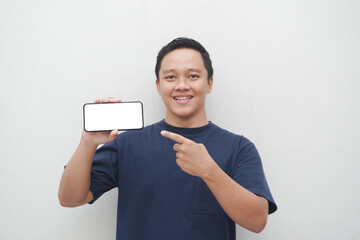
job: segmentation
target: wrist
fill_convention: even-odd
[[[96,147],[97,148],[99,144],[93,141],[87,137],[84,136],[84,132],[81,137],[80,144],[83,148],[90,149],[88,150],[95,149],[96,151]]]
[[[213,160],[211,164],[210,163],[206,170],[201,177],[204,181],[211,181],[215,179],[218,172],[222,170],[221,169],[214,160]]]

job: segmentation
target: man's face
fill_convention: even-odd
[[[167,108],[166,115],[166,119],[170,122],[177,122],[180,120],[189,120],[206,119],[205,104],[206,95],[211,92],[213,79],[207,80],[208,73],[204,65],[204,63],[200,53],[194,49],[184,49],[177,49],[165,55],[161,63],[161,67],[159,73],[159,78],[156,82],[157,88]]]

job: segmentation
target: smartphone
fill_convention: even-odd
[[[144,127],[143,106],[142,102],[138,101],[131,101],[129,102],[122,102],[100,103],[87,103],[83,105],[83,116],[84,130],[88,132],[110,131],[115,129],[120,130],[130,130],[141,129]]]

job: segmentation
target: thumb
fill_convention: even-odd
[[[114,138],[116,138],[118,134],[118,130],[112,130],[109,135],[108,138],[108,142],[110,142],[114,140],[116,139]]]

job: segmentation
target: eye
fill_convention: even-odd
[[[189,78],[192,79],[198,79],[199,77],[199,75],[193,74],[189,75]]]
[[[173,75],[169,75],[164,78],[169,81],[175,80],[176,77]]]

